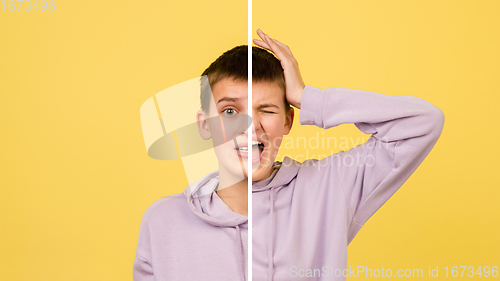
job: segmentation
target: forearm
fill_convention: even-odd
[[[302,109],[300,115],[300,123],[321,127],[325,129],[347,123],[354,123],[364,134],[373,134],[377,138],[383,141],[388,142],[417,137],[433,133],[437,138],[441,132],[444,122],[444,116],[441,110],[421,98],[409,96],[391,96],[365,91],[342,88],[328,88],[324,90],[306,85],[301,99]]]

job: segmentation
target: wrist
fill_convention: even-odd
[[[294,95],[294,97],[293,101],[290,102],[291,105],[299,109],[301,108],[301,106],[302,98],[305,87],[305,85],[299,88]]]

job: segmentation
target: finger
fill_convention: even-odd
[[[267,42],[266,34],[262,32],[263,31],[259,29],[258,28],[257,33],[262,40],[257,40],[263,43],[261,44],[265,44],[265,46],[259,45],[260,46],[265,48],[270,51],[272,51],[272,50],[268,43]]]
[[[261,45],[269,47],[264,41],[257,39],[253,39],[254,44],[261,46]]]
[[[257,29],[257,33],[262,40],[265,41],[265,33],[261,32],[263,31],[259,29]]]
[[[282,50],[284,50],[290,57],[294,57],[289,47],[276,39],[271,39],[280,46]]]
[[[268,44],[262,41],[257,39],[253,39],[254,44],[270,51],[272,51],[270,47],[267,45]]]
[[[288,58],[287,56],[280,47],[277,43],[275,43],[266,33],[266,42],[279,59],[283,61],[284,60],[288,60]]]
[[[280,60],[286,60],[286,59],[290,60],[294,59],[293,55],[288,47],[284,44],[275,39],[272,39],[260,29],[257,29],[257,31],[258,35],[265,41],[262,43],[266,43],[268,48],[265,48],[276,54]]]
[[[268,49],[271,51],[272,51],[272,49],[270,45],[270,37],[261,30],[259,29],[257,29],[257,34],[262,38],[263,42],[263,43],[267,44]]]

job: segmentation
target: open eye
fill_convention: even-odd
[[[227,116],[233,116],[237,114],[237,111],[235,109],[231,108],[226,108],[228,109],[224,109],[222,112]]]

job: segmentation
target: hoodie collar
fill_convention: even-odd
[[[245,223],[248,221],[248,217],[239,214],[232,211],[215,192],[219,182],[219,174],[217,170],[208,174],[196,182],[189,184],[184,192],[189,206],[193,213],[199,217],[199,218],[208,223],[215,226],[226,227],[234,227]]]
[[[291,182],[296,176],[298,172],[300,167],[300,163],[294,160],[287,156],[285,156],[282,162],[276,161],[272,167],[274,170],[270,177],[264,180],[258,182],[252,183],[252,192],[258,192],[268,190],[274,187],[282,186],[287,184]]]

